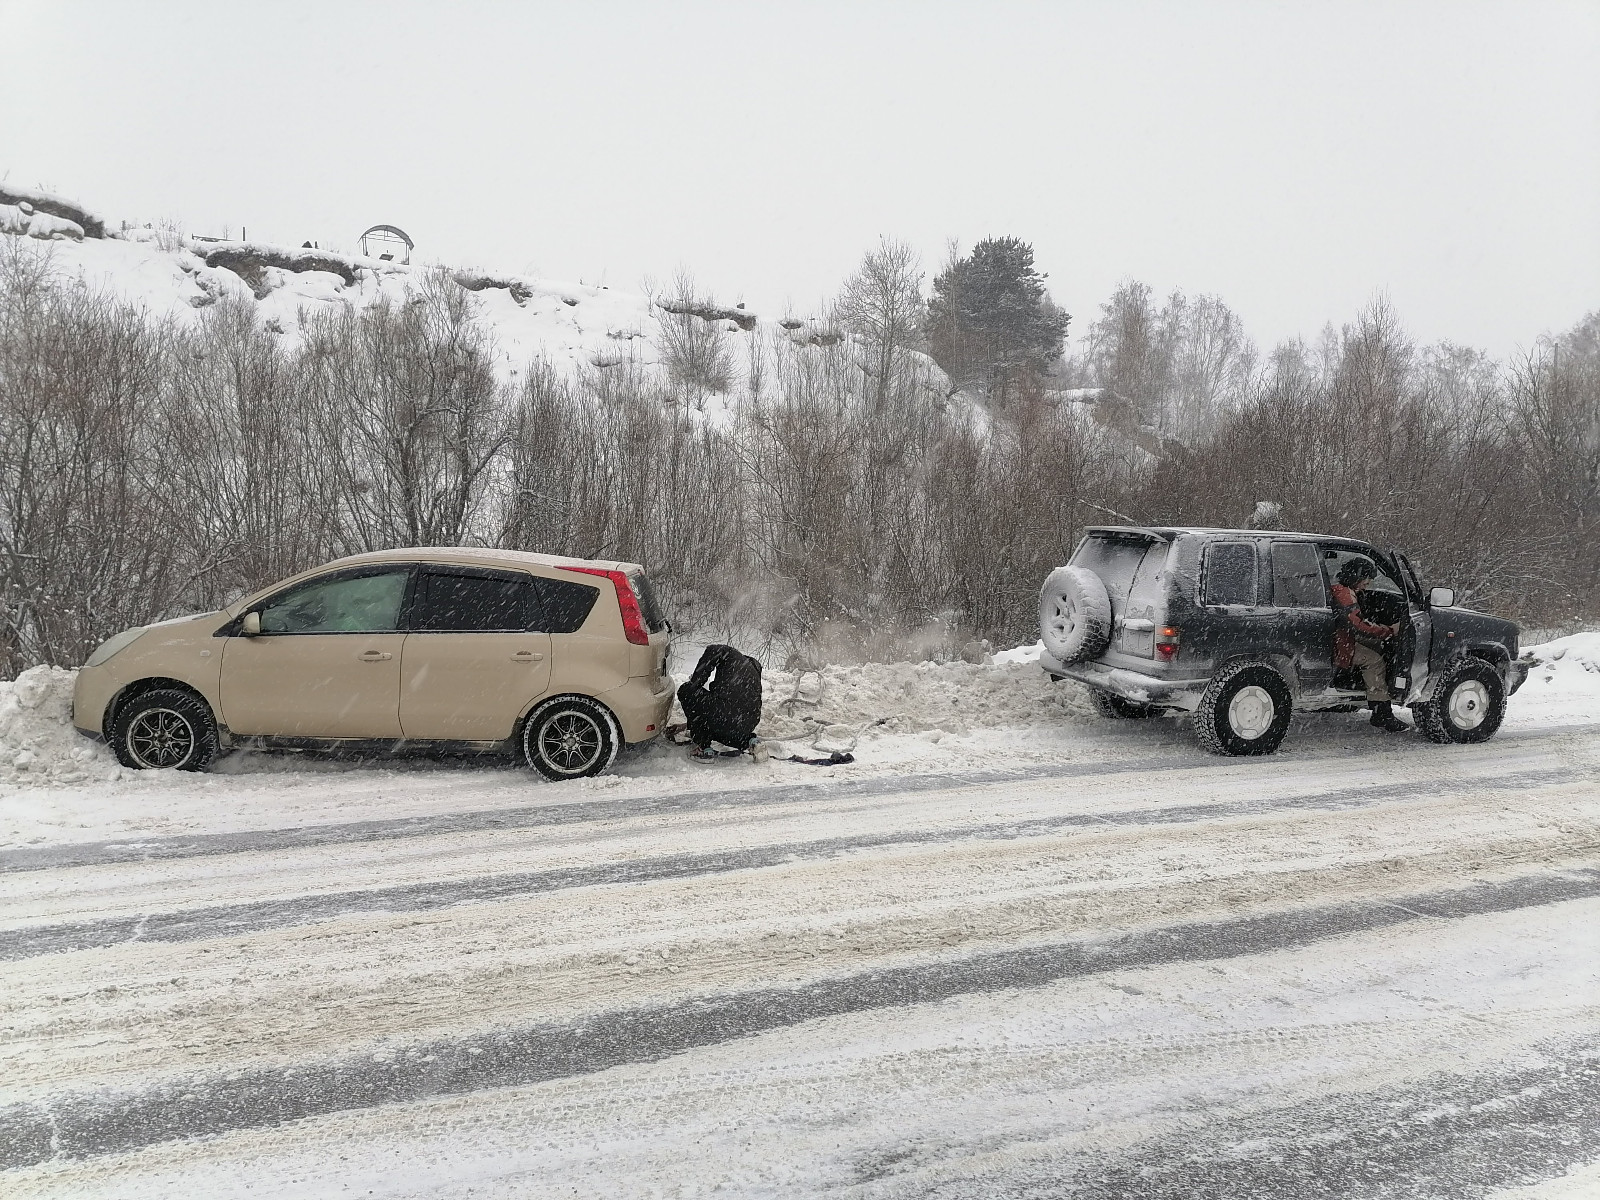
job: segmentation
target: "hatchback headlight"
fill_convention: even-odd
[[[107,661],[134,641],[145,632],[145,627],[136,627],[117,634],[100,645],[89,657],[84,665],[88,667],[97,666]]]

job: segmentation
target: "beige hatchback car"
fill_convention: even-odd
[[[663,729],[675,690],[666,668],[669,628],[640,566],[489,549],[397,549],[348,557],[287,579],[222,610],[128,630],[101,644],[78,673],[73,724],[86,736],[108,742],[124,766],[204,770],[219,748],[242,742],[297,748],[437,747],[510,751],[552,780],[594,775],[609,767],[623,744],[650,740]]]

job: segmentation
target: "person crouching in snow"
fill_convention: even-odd
[[[1366,559],[1353,559],[1342,565],[1332,591],[1336,613],[1333,660],[1336,670],[1356,666],[1361,672],[1365,685],[1366,697],[1373,711],[1371,725],[1390,732],[1406,732],[1410,727],[1394,716],[1391,696],[1386,683],[1386,663],[1379,647],[1398,632],[1398,625],[1379,625],[1367,621],[1360,616],[1358,596],[1376,576],[1376,568]]]
[[[709,748],[714,741],[736,751],[750,750],[756,741],[755,730],[761,715],[762,690],[760,662],[730,646],[716,644],[706,647],[690,679],[678,689],[678,696],[695,750],[691,754],[691,758],[708,760],[719,756]]]

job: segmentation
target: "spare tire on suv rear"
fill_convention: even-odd
[[[1053,571],[1044,584],[1040,599],[1040,623],[1041,637],[1047,652],[1063,665],[1096,659],[1109,645],[1112,629],[1112,610],[1107,590],[1097,574],[1084,567],[1064,566]]]

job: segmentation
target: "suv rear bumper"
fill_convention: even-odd
[[[1137,704],[1153,704],[1190,711],[1197,709],[1208,679],[1165,679],[1122,668],[1110,667],[1095,661],[1068,665],[1060,663],[1046,652],[1042,652],[1039,659],[1040,667],[1052,676],[1072,679]]]

